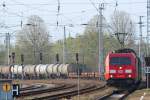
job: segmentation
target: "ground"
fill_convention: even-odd
[[[142,78],[143,80],[140,85],[138,90],[137,90],[131,94],[130,94],[126,100],[150,100],[150,87],[148,90],[146,86],[147,85],[146,80],[146,78],[144,77]]]
[[[130,95],[129,96],[126,100],[150,100],[150,89],[140,89],[142,90],[137,90],[133,93]]]

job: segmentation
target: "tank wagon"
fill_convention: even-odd
[[[55,64],[52,68],[53,72],[52,73],[52,78],[56,78],[60,76],[59,72],[58,71],[59,64]],[[49,72],[48,74],[50,74]]]
[[[36,76],[35,69],[36,65],[24,65],[24,74],[25,78],[30,79],[31,78],[32,79],[36,78]]]
[[[53,66],[56,64],[50,64],[47,66],[47,70],[46,68],[48,78],[52,78],[53,74]]]
[[[60,76],[60,77],[64,77],[65,74],[61,71],[63,71],[63,66],[65,66],[65,64],[60,64],[58,68],[58,72]]]
[[[47,70],[48,64],[43,65],[43,63],[39,68],[39,78],[47,78],[48,76]]]
[[[1,77],[4,78],[10,78],[11,72],[10,74],[11,67],[6,65],[2,66],[0,66],[1,68]]]
[[[23,66],[22,65],[18,65],[17,68],[17,78],[21,78],[23,73]]]
[[[123,84],[121,83],[133,84],[139,82],[140,82],[141,78],[141,64],[140,60],[137,56],[134,50],[130,49],[126,48],[128,49],[120,49],[113,52],[110,52],[107,56],[105,62],[105,75],[104,75],[106,80],[108,84]]]
[[[41,64],[39,64],[35,66],[35,71],[36,77],[39,77],[40,75],[40,70],[41,66],[40,68]]]
[[[66,78],[70,76],[71,74],[69,73],[76,73],[77,69],[76,71],[77,67],[77,65],[75,64],[62,64],[62,66],[60,68],[60,73],[63,78]]]
[[[23,72],[23,68],[22,65],[11,65],[13,66],[9,66],[11,70],[10,74],[11,73],[13,77],[14,78],[21,78],[23,73],[21,72]]]
[[[0,68],[0,74],[2,78],[8,78],[10,76],[13,78],[17,79],[17,78],[21,79],[23,75],[24,79],[34,79],[43,78],[41,79],[46,78],[66,78],[70,77],[71,73],[73,73],[77,74],[78,72],[78,67],[79,69],[79,74],[81,74],[81,71],[82,73],[84,69],[85,71],[85,66],[84,66],[81,64],[76,65],[78,64],[40,64],[36,65],[13,65],[7,66],[1,65]]]

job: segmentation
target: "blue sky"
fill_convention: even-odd
[[[115,5],[117,0],[60,0],[60,9],[59,16],[57,16],[58,12],[57,13],[58,4],[58,0],[1,0],[0,3],[0,26],[2,35],[7,32],[9,32],[15,34],[17,30],[21,30],[20,23],[21,19],[25,25],[26,24],[27,18],[31,15],[37,15],[41,17],[45,22],[48,30],[54,40],[63,38],[63,27],[57,27],[56,24],[58,20],[60,26],[61,25],[66,25],[66,28],[67,37],[71,33],[71,36],[75,36],[77,34],[81,34],[84,30],[85,26],[80,26],[79,24],[87,23],[94,15],[99,14],[91,3],[91,1],[95,4],[96,8],[100,2],[102,2],[106,3],[105,6],[104,15],[108,21],[109,23],[110,21],[110,17],[113,13],[115,9],[124,11],[128,12],[131,16],[135,23],[138,23],[139,19],[139,16],[145,16],[143,19],[145,26],[146,26],[146,5],[147,7],[146,1],[148,0],[118,0],[118,6],[116,7]],[[138,24],[136,24],[136,34],[138,35],[139,33]],[[143,32],[145,36],[146,34],[146,27],[144,27],[143,26]],[[67,25],[72,24],[75,26],[71,27],[67,26]],[[3,7],[3,4],[5,4],[5,7]],[[11,28],[6,28],[9,27]]]

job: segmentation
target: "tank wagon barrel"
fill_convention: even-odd
[[[59,74],[58,69],[58,68],[60,64],[56,64],[52,67],[53,69],[53,77],[59,77],[60,72]]]
[[[28,78],[34,78],[36,74],[35,69],[36,66],[34,65],[25,65],[24,68],[24,76],[26,76]]]
[[[49,64],[51,65],[48,65],[46,70],[48,74],[48,75],[52,75],[53,73],[53,68],[54,64]]]
[[[45,65],[40,65],[39,70],[39,74],[42,75],[47,75],[47,70],[46,70],[48,65],[47,64]]]
[[[48,74],[47,72],[47,68],[48,64],[44,65],[40,65],[39,70],[39,78],[47,78]]]
[[[17,74],[22,75],[23,73],[22,74],[23,70],[23,66],[21,65],[19,65],[17,69]]]
[[[1,77],[8,78],[10,77],[11,71],[11,67],[6,65],[2,66],[0,66],[1,68]]]
[[[63,74],[62,71],[62,69],[65,64],[60,64],[58,68],[58,72],[61,74]]]
[[[2,74],[9,74],[10,72],[10,66],[3,66],[2,70]]]
[[[19,65],[13,65],[11,68],[11,70],[12,74],[16,75],[17,74],[18,66]]]

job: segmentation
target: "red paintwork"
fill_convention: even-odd
[[[105,79],[107,80],[111,79],[110,75],[113,75],[113,79],[128,79],[126,78],[131,79],[129,78],[134,79],[137,77],[136,66],[136,56],[132,53],[109,53],[106,58],[105,63]],[[129,57],[131,60],[131,65],[120,65],[122,66],[114,65],[110,65],[109,63],[109,59],[110,61],[111,57]],[[129,77],[129,74],[124,72],[126,71],[124,70],[128,70],[126,69],[131,69],[132,70],[131,77]],[[110,74],[109,71],[112,70],[116,70],[116,73]],[[119,67],[122,67],[122,69],[119,69]]]

